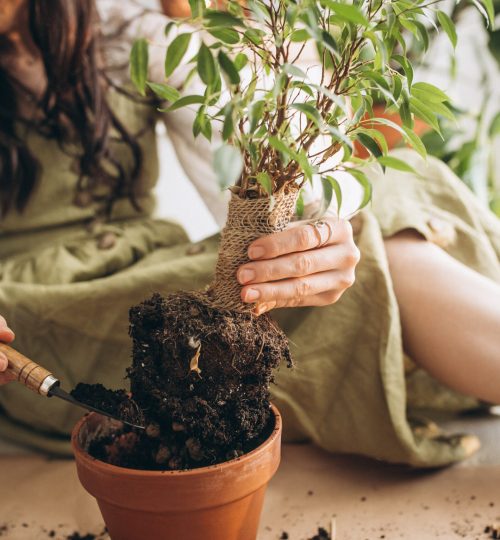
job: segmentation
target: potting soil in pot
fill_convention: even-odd
[[[163,298],[158,294],[130,310],[130,332],[133,342],[133,361],[128,373],[133,400],[144,416],[147,430],[126,428],[91,443],[88,451],[95,457],[112,464],[136,469],[161,470],[189,469],[222,462],[239,456],[255,448],[268,437],[273,428],[270,410],[270,387],[273,371],[283,360],[291,367],[291,359],[286,337],[267,314],[257,317],[249,313],[230,312],[209,306],[200,293],[181,292]],[[117,407],[130,412],[136,410],[124,392],[103,392],[94,385],[80,385],[74,390],[79,399],[98,397],[100,407]],[[111,402],[105,405],[106,395]]]

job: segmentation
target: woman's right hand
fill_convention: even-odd
[[[0,315],[0,342],[10,343],[14,340],[15,336],[13,331],[9,328],[5,319]],[[13,378],[11,375],[6,373],[8,365],[8,359],[4,354],[0,352],[0,385],[5,384],[13,380]]]

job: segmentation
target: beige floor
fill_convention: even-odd
[[[278,540],[284,530],[291,540],[303,540],[312,536],[319,525],[329,528],[333,517],[337,528],[337,540],[375,540],[486,539],[485,526],[500,520],[500,416],[465,418],[448,423],[461,430],[479,432],[484,444],[477,456],[459,466],[436,472],[418,472],[349,456],[332,456],[309,445],[284,445],[282,464],[268,491],[259,540]],[[0,532],[3,523],[9,526],[0,536],[9,540],[46,540],[53,529],[57,540],[76,530],[81,533],[100,532],[103,527],[95,502],[79,486],[72,461],[50,460],[32,455],[12,456],[13,448],[3,445],[4,456],[0,459]]]

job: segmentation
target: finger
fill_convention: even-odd
[[[293,226],[284,231],[263,237],[250,244],[248,251],[248,256],[251,260],[268,259],[274,258],[291,253],[311,250],[319,247],[320,243],[326,241],[325,245],[341,243],[352,237],[352,227],[348,221],[335,218],[329,218],[325,220],[330,226],[324,225],[321,240],[318,232],[310,222],[304,222]]]
[[[286,255],[273,259],[248,263],[239,268],[237,275],[238,282],[243,285],[251,283],[262,283],[297,277],[302,277],[321,272],[355,266],[359,260],[359,250],[353,245],[343,245],[330,246],[314,250]]]
[[[343,271],[335,270],[311,275],[301,278],[293,278],[275,282],[249,285],[242,288],[241,295],[242,301],[247,303],[277,301],[283,300],[290,301],[316,295],[327,291],[342,290],[351,286],[354,282],[354,271],[345,272]]]
[[[336,291],[331,291],[301,298],[275,301],[258,303],[252,312],[256,315],[261,315],[274,309],[283,308],[310,307],[322,307],[334,304],[341,298],[345,291],[345,290],[340,291],[334,290]]]
[[[8,367],[8,359],[6,355],[4,353],[0,352],[0,372],[2,372],[2,373],[6,371]]]
[[[3,341],[10,342],[14,340],[15,336],[14,332],[8,327],[6,320],[3,316],[0,315],[0,341]]]

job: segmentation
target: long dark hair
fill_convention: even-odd
[[[31,155],[24,141],[17,136],[16,122],[26,122],[46,136],[58,140],[62,148],[69,135],[80,144],[81,151],[77,157],[79,164],[79,179],[75,189],[75,197],[79,193],[90,194],[92,200],[102,200],[105,212],[110,212],[113,201],[127,195],[138,209],[134,195],[134,185],[142,170],[142,155],[140,146],[110,108],[106,96],[110,82],[105,75],[101,59],[100,36],[96,30],[97,15],[93,0],[29,0],[29,24],[33,39],[41,54],[47,75],[48,85],[39,105],[42,120],[21,120],[18,110],[16,95],[24,89],[6,71],[0,68],[0,208],[4,214],[14,207],[20,212],[24,209],[39,177],[39,167],[36,156]],[[128,147],[132,158],[132,166],[125,166],[114,158],[110,143],[112,128],[119,139]]]

